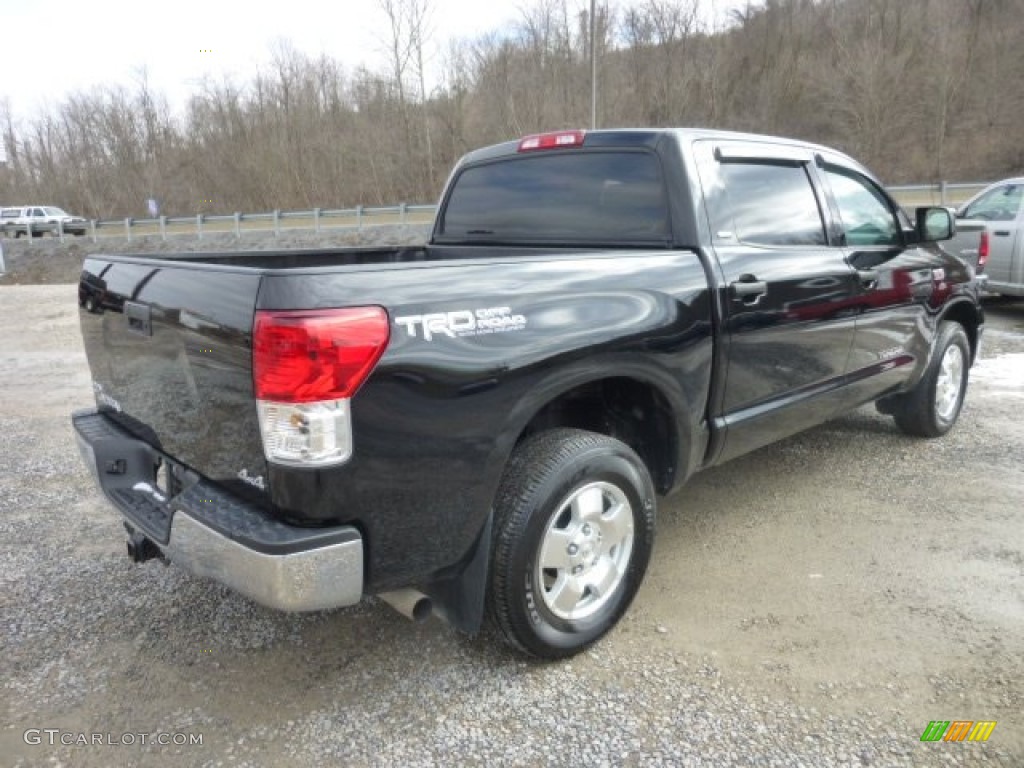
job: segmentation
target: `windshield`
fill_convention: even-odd
[[[68,216],[68,214],[63,210],[59,208],[53,207],[45,207],[44,209],[45,213],[49,216]]]
[[[469,241],[591,243],[667,242],[670,231],[665,189],[658,158],[650,152],[576,152],[557,154],[539,153],[520,155],[465,169],[456,179],[439,227],[439,239]]]

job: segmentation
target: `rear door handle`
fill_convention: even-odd
[[[763,295],[767,292],[767,281],[758,281],[755,275],[745,274],[740,276],[738,280],[730,284],[735,297],[746,302],[756,301],[757,298]]]
[[[1006,237],[1010,235],[1010,231],[1006,230],[1000,230],[998,231],[994,231],[994,236]]]
[[[861,270],[857,270],[859,278],[863,287],[868,290],[873,289],[877,286],[879,278],[879,274],[878,270],[872,269],[863,269]]]

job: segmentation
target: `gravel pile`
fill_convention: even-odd
[[[240,240],[231,234],[213,233],[204,235],[202,239],[187,235],[173,235],[165,241],[158,236],[133,237],[131,241],[121,237],[102,237],[94,244],[89,237],[68,237],[63,244],[55,238],[17,239],[3,239],[2,244],[7,273],[0,276],[0,285],[27,284],[64,284],[78,282],[83,259],[92,253],[109,254],[166,254],[208,251],[269,250],[285,250],[358,246],[409,245],[423,243],[429,235],[429,226],[375,226],[357,230],[323,230],[319,233],[303,230],[283,230],[278,237],[271,232],[245,232]]]

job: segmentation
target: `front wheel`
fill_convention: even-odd
[[[489,597],[492,618],[509,644],[534,656],[551,659],[562,658],[578,653],[607,633],[624,614],[638,590],[652,553],[655,519],[655,495],[650,475],[640,458],[626,444],[606,436],[575,429],[552,429],[527,438],[513,453],[499,489],[495,512],[495,541]]]
[[[966,333],[960,324],[948,321],[941,324],[935,341],[933,356],[921,380],[914,389],[897,400],[893,409],[893,415],[897,425],[906,434],[922,437],[938,437],[947,433],[957,421],[967,389],[970,360],[970,347]]]

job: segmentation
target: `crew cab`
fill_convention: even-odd
[[[936,245],[954,231],[947,208],[919,208],[912,222],[864,167],[840,152],[800,141],[728,132],[668,130],[565,131],[532,136],[471,152],[456,165],[443,192],[431,236],[424,246],[150,256],[88,256],[83,265],[80,323],[95,389],[95,405],[72,415],[81,454],[101,488],[123,518],[133,559],[165,558],[279,610],[334,609],[376,594],[415,619],[435,611],[461,630],[475,632],[488,615],[510,644],[536,657],[557,658],[576,653],[609,632],[631,603],[649,564],[659,497],[678,491],[693,474],[874,401],[908,435],[937,438],[956,424],[985,324],[972,271]]]

